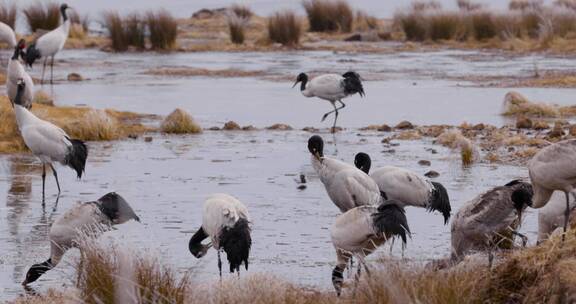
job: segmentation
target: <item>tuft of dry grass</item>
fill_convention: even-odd
[[[542,9],[543,5],[543,0],[510,0],[508,8],[511,10],[516,10],[525,11],[530,10],[537,11]]]
[[[96,109],[88,110],[79,121],[68,124],[63,128],[72,138],[80,138],[91,141],[102,141],[119,139],[121,135],[117,121],[105,111]]]
[[[273,16],[268,18],[267,28],[268,30],[268,37],[270,41],[284,45],[293,47],[299,44],[300,39],[302,32],[302,27],[300,22],[293,11],[288,11],[276,12]]]
[[[357,11],[354,20],[354,30],[357,31],[374,31],[379,29],[380,27],[380,22],[378,18],[367,13],[363,11]]]
[[[80,25],[84,33],[88,33],[89,29],[90,19],[88,15],[84,15],[82,16],[77,12],[73,10],[72,11],[69,15],[72,24],[75,24]]]
[[[35,32],[38,30],[45,30],[49,31],[54,29],[59,26],[60,18],[60,12],[58,3],[48,2],[49,3],[37,1],[36,3],[32,4],[25,8],[23,10],[24,15],[30,31]]]
[[[14,29],[15,27],[17,15],[17,9],[16,2],[11,2],[11,3],[4,1],[0,3],[0,22],[2,22]]]
[[[243,44],[245,40],[245,30],[249,19],[246,19],[234,14],[234,15],[227,17],[227,21],[229,32],[231,42],[235,44]]]
[[[37,104],[41,104],[49,106],[54,106],[54,99],[49,94],[42,90],[39,90],[34,93],[33,102],[33,103]]]
[[[254,14],[251,9],[247,6],[238,4],[235,4],[230,7],[230,11],[236,16],[243,19],[249,20]]]
[[[127,50],[129,45],[124,28],[123,20],[117,12],[110,11],[103,13],[104,21],[104,26],[107,30],[109,39],[110,39],[112,49],[117,52],[122,52]]]
[[[152,49],[164,51],[170,50],[176,47],[176,41],[178,33],[178,24],[176,19],[166,10],[162,10],[155,12],[149,11],[146,16],[149,33],[149,38]]]
[[[131,13],[124,18],[123,23],[124,38],[129,46],[132,46],[138,50],[144,50],[146,47],[145,37],[146,29],[146,24],[142,16],[138,13]]]
[[[354,18],[353,10],[345,0],[336,0],[332,1],[326,0],[305,0],[302,4],[306,12],[309,24],[309,32],[334,32],[336,31],[349,33],[352,29]]]
[[[185,111],[181,109],[176,109],[170,114],[165,118],[161,125],[161,131],[165,133],[179,134],[200,133],[202,130],[200,126],[195,122],[190,114]]]

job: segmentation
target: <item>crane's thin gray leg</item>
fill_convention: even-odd
[[[41,79],[41,84],[44,84],[43,80],[44,78],[46,65],[47,63],[47,57],[45,57],[44,60]]]
[[[60,195],[61,191],[60,187],[57,173],[55,169],[51,163],[50,166],[50,167],[52,171],[55,178],[58,190],[58,198]]]
[[[518,236],[522,239],[522,246],[525,247],[526,247],[528,239],[525,235],[514,230],[512,230],[512,234]]]
[[[335,112],[336,112],[336,107],[335,102],[331,102],[332,106],[333,104],[334,110],[328,112],[324,114],[321,120],[322,123],[328,116],[329,115]]]
[[[46,204],[45,203],[45,184],[46,170],[44,162],[42,165],[43,166],[42,177],[42,205]]]
[[[340,107],[335,109],[335,117],[332,129],[332,133],[335,133],[336,131],[336,125],[338,117],[339,112],[337,111],[344,108],[345,106],[345,105],[340,99],[339,102],[343,105]]]
[[[54,56],[52,56],[51,59],[51,78],[50,83],[53,84],[53,70],[54,60]]]
[[[565,235],[567,231],[569,219],[570,211],[569,205],[569,201],[570,195],[569,197],[569,192],[565,192],[566,199],[566,203],[565,216],[564,226],[562,238],[562,242],[564,242],[565,238]]]
[[[219,274],[220,276],[220,282],[222,279],[222,263],[221,259],[220,250],[217,251],[218,261]]]

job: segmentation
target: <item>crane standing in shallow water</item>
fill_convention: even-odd
[[[70,19],[68,18],[66,10],[70,8],[67,4],[62,4],[60,7],[60,11],[63,21],[59,27],[41,36],[33,43],[28,46],[26,53],[25,61],[31,68],[36,59],[44,58],[43,69],[42,71],[41,84],[43,83],[46,65],[49,57],[51,58],[50,66],[51,68],[51,74],[50,83],[53,84],[53,68],[55,55],[62,50],[68,37],[71,23]]]
[[[54,162],[59,162],[75,170],[78,178],[81,178],[84,171],[88,153],[88,149],[83,141],[70,138],[65,131],[51,123],[38,118],[24,107],[24,102],[23,97],[26,85],[21,79],[18,84],[14,108],[17,124],[25,144],[35,156],[39,158],[42,163],[43,172],[42,175],[42,199],[43,205],[45,200],[45,187],[46,165],[49,165],[55,178],[58,189],[58,198],[61,193],[57,173],[52,164]]]
[[[576,184],[576,140],[564,140],[548,146],[539,151],[528,163],[529,174],[534,190],[534,198],[532,208],[541,208],[547,204],[554,191],[557,190],[564,192],[566,201],[564,216],[564,220],[562,240],[564,240],[568,225],[570,213],[570,194],[576,197],[574,192]]]
[[[328,115],[334,113],[335,117],[332,129],[331,128],[332,133],[336,133],[336,126],[339,110],[343,109],[345,105],[342,101],[342,99],[357,93],[362,97],[365,95],[362,83],[359,74],[355,72],[349,71],[342,75],[334,74],[325,74],[309,79],[308,75],[304,73],[299,74],[293,88],[299,83],[301,83],[300,88],[302,95],[306,97],[317,97],[329,101],[335,109],[324,114],[321,121],[324,121]],[[335,102],[339,102],[341,106],[337,107]]]

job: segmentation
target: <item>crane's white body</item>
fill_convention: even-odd
[[[6,86],[8,96],[10,101],[14,102],[16,96],[18,80],[22,79],[25,84],[24,93],[22,97],[23,101],[27,108],[32,104],[33,99],[34,83],[30,75],[26,72],[24,67],[20,60],[11,58],[8,63],[7,69],[7,73]]]
[[[0,22],[0,41],[7,43],[10,49],[12,49],[16,46],[17,42],[15,33],[10,26],[2,22]]]
[[[403,204],[402,207],[407,206],[405,205],[424,208],[427,207],[429,202],[430,196],[434,188],[431,182],[427,179],[407,169],[391,166],[385,166],[371,172],[370,175],[378,186],[380,191],[384,193],[388,199],[396,200]]]
[[[37,48],[40,52],[41,57],[45,58],[55,56],[58,52],[62,50],[65,44],[69,34],[70,26],[70,19],[65,20],[59,27],[43,35],[37,39],[35,43]]]
[[[529,174],[534,188],[534,195],[533,208],[541,208],[548,202],[554,190],[557,190],[569,193],[573,191],[576,184],[576,140],[565,140],[546,147],[539,151],[528,163]]]
[[[384,236],[375,231],[372,219],[372,214],[378,211],[376,206],[361,206],[350,210],[338,216],[331,229],[331,236],[332,242],[337,252],[338,263],[346,264],[347,260],[347,256],[338,252],[347,253],[354,255],[360,254],[363,256],[367,255],[373,251],[385,241]]]
[[[335,159],[324,157],[319,160],[313,155],[311,159],[313,166],[320,178],[330,198],[341,211],[345,212],[355,207],[366,205],[375,205],[382,201],[378,186],[371,177],[362,171],[351,165]]]
[[[71,148],[72,144],[67,134],[60,128],[51,123],[38,118],[28,110],[19,105],[15,105],[15,111],[17,123],[24,141],[26,145],[32,152],[36,156],[45,164],[50,164],[56,162],[64,163],[67,154]]]
[[[202,227],[207,235],[211,238],[212,245],[216,250],[220,249],[219,241],[220,231],[225,227],[233,227],[240,218],[246,219],[250,223],[250,217],[246,206],[237,199],[227,194],[220,194],[213,194],[205,201],[204,206],[202,223]]]
[[[55,220],[50,229],[49,236],[51,245],[50,252],[51,263],[54,267],[57,265],[66,251],[71,248],[77,247],[84,238],[88,235],[94,237],[101,235],[111,225],[111,221],[102,213],[93,201],[88,203],[79,203],[75,205],[69,210]]]
[[[565,195],[560,191],[554,191],[554,192],[549,201],[545,206],[539,209],[538,214],[538,242],[542,242],[549,238],[558,228],[562,228],[564,223],[564,214],[566,206],[565,203]],[[571,212],[570,219],[572,219],[574,215],[574,211],[576,208],[576,200],[572,197],[570,200],[570,208]]]
[[[329,101],[334,102],[348,96],[345,92],[344,87],[342,84],[344,77],[340,75],[336,74],[325,74],[313,78],[307,82],[305,89],[301,91],[302,95],[306,97],[317,97]]]

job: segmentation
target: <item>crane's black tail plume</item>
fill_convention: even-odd
[[[358,93],[361,97],[365,96],[365,95],[362,83],[359,74],[355,72],[348,72],[342,75],[344,78],[343,83],[344,89],[346,94],[353,94]]]
[[[410,236],[410,229],[409,229],[404,209],[398,205],[396,201],[389,200],[380,205],[375,213],[372,214],[373,224],[376,231],[383,233],[392,237],[400,237],[405,245],[407,239],[407,235]]]
[[[246,219],[240,218],[232,228],[225,227],[222,231],[219,238],[220,240],[220,245],[224,250],[226,252],[228,261],[230,266],[230,272],[239,271],[241,264],[244,263],[246,271],[248,268],[248,262],[251,245],[251,240],[249,223]]]
[[[33,64],[36,60],[41,58],[41,55],[39,51],[36,47],[35,43],[31,43],[28,47],[25,54],[24,55],[24,60],[26,64],[31,68]]]
[[[87,147],[83,141],[75,139],[69,139],[72,144],[67,155],[65,159],[65,164],[75,170],[78,178],[81,178],[83,173],[85,169],[86,159],[87,159],[88,151]]]
[[[428,207],[428,211],[437,211],[441,212],[444,218],[444,224],[448,223],[451,213],[451,207],[449,197],[447,191],[443,185],[439,183],[435,182],[431,182],[434,188],[431,196],[430,203]]]

